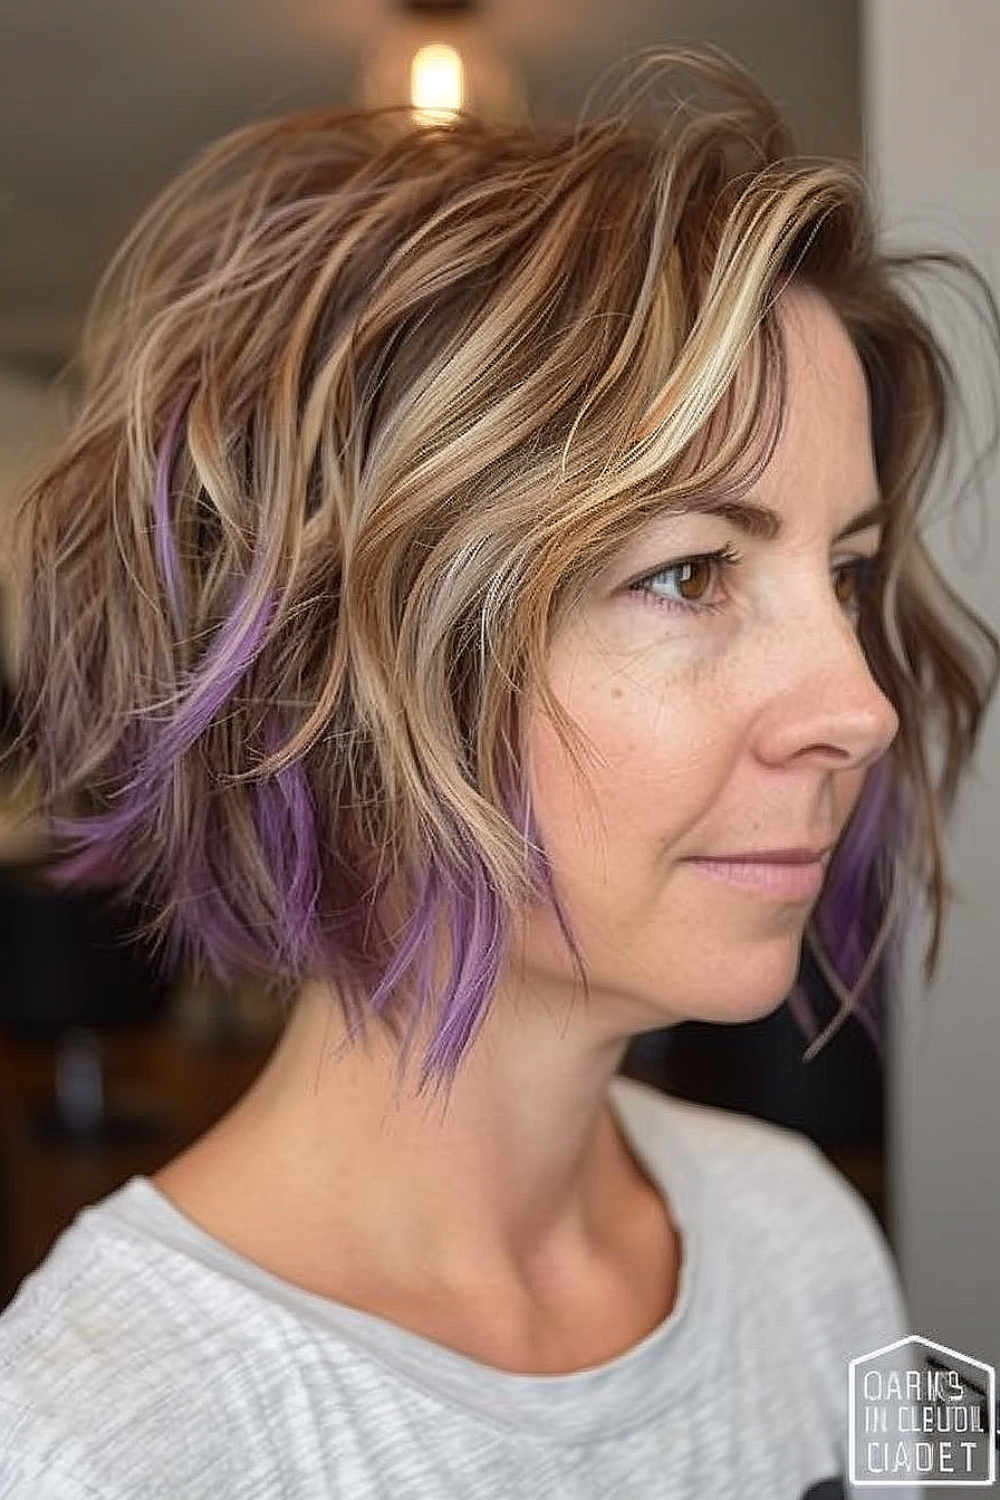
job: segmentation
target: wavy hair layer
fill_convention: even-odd
[[[164,964],[269,984],[284,1003],[312,976],[336,984],[353,1034],[376,1016],[398,1041],[404,1019],[432,1022],[419,1081],[452,1079],[490,1004],[514,914],[539,897],[553,903],[585,991],[588,979],[535,825],[525,783],[520,703],[536,692],[582,776],[573,725],[545,685],[546,644],[593,574],[654,512],[745,491],[768,461],[785,405],[785,364],[774,299],[793,276],[826,294],[852,336],[869,382],[877,473],[889,509],[877,585],[865,602],[859,633],[873,674],[900,717],[898,738],[872,771],[837,851],[807,939],[847,1013],[855,1010],[881,1045],[873,978],[898,943],[906,894],[922,887],[935,917],[924,972],[936,967],[947,887],[942,829],[1000,671],[998,639],[947,586],[919,533],[919,512],[958,398],[950,362],[900,283],[911,268],[946,262],[973,280],[998,348],[1000,316],[983,276],[957,254],[889,255],[878,249],[870,189],[854,164],[797,155],[788,126],[747,73],[716,50],[673,48],[642,57],[613,109],[572,125],[414,124],[404,111],[311,110],[244,126],[204,149],[149,207],[114,256],[96,290],[77,354],[83,397],[65,441],[21,494],[15,527],[22,574],[18,631],[18,765],[34,778],[55,839],[53,882],[104,887],[144,906],[142,933]],[[450,974],[435,988],[432,958],[439,934],[449,938]],[[819,1046],[805,994],[795,989],[791,1008]],[[382,909],[390,888],[403,894],[396,928]],[[934,777],[928,749],[939,726],[943,769]],[[667,104],[651,102],[657,84],[677,88]]]

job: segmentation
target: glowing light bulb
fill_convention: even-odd
[[[435,43],[420,47],[410,61],[410,94],[412,107],[420,116],[432,121],[453,114],[462,108],[464,97],[464,69],[461,56],[456,49],[446,44]]]

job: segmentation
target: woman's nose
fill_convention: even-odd
[[[770,688],[768,710],[759,722],[758,753],[775,763],[797,755],[819,754],[836,768],[863,767],[878,760],[890,747],[899,730],[899,714],[874,677],[858,632],[849,617],[840,610],[831,618],[819,612],[796,633],[789,630],[773,663],[775,679]]]

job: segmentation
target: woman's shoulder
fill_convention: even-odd
[[[893,1250],[879,1220],[866,1198],[812,1139],[799,1131],[743,1113],[676,1098],[629,1080],[625,1105],[637,1143],[653,1164],[682,1184],[700,1235],[722,1252],[711,1256],[732,1316],[757,1329],[755,1308],[766,1304],[768,1325],[795,1346],[795,1367],[826,1385],[831,1414],[843,1413],[849,1361],[913,1334],[910,1317]]]
[[[637,1080],[621,1077],[614,1079],[614,1096],[635,1143],[666,1180],[683,1188],[685,1197],[696,1202],[698,1216],[731,1238],[782,1249],[782,1261],[809,1253],[813,1268],[823,1270],[832,1282],[852,1266],[885,1278],[896,1274],[882,1225],[865,1197],[810,1137],[799,1130],[738,1111],[676,1097]]]
[[[0,1317],[0,1496],[21,1491],[9,1488],[39,1464],[52,1475],[73,1475],[66,1496],[85,1495],[88,1474],[102,1495],[137,1492],[117,1487],[117,1475],[127,1476],[131,1463],[156,1466],[161,1449],[168,1473],[177,1430],[194,1414],[206,1429],[213,1425],[203,1401],[204,1376],[218,1332],[211,1303],[221,1294],[210,1269],[178,1255],[152,1231],[142,1233],[142,1178],[82,1210],[58,1237],[43,1260],[22,1282]]]

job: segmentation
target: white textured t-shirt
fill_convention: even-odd
[[[142,1175],[78,1213],[0,1317],[0,1500],[472,1500],[840,1500],[858,1493],[847,1479],[847,1361],[911,1333],[889,1247],[868,1204],[804,1135],[747,1116],[674,1098],[619,1075],[610,1084],[611,1105],[635,1154],[664,1193],[682,1241],[678,1296],[664,1321],[630,1350],[602,1364],[563,1375],[524,1375],[490,1367],[380,1318],[295,1287],[243,1258],[196,1226]],[[896,1500],[921,1493],[894,1486]]]

